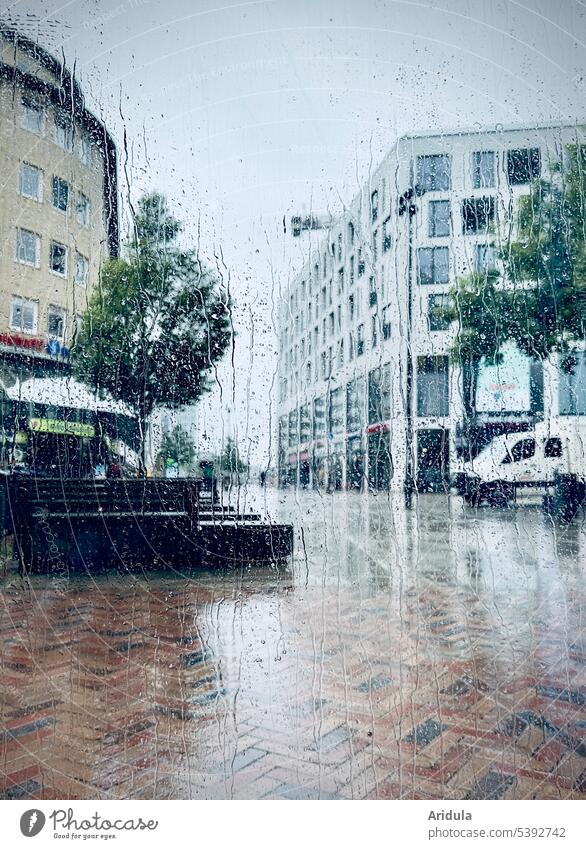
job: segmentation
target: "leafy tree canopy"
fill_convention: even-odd
[[[210,372],[226,350],[229,340],[229,300],[218,274],[203,262],[196,251],[179,247],[177,240],[182,228],[180,222],[171,214],[164,196],[154,193],[140,199],[133,223],[133,234],[120,258],[106,262],[102,270],[99,285],[92,296],[72,353],[74,373],[82,382],[127,404],[137,415],[143,443],[147,419],[157,406],[176,408],[193,402],[208,389]]]
[[[229,436],[226,441],[224,448],[217,461],[216,466],[217,470],[222,473],[245,473],[248,469],[248,464],[241,458],[237,443]]]
[[[160,464],[165,465],[166,460],[170,459],[182,466],[189,466],[193,461],[196,453],[194,443],[190,435],[180,424],[176,424],[170,431],[164,433],[161,442],[161,446],[159,450],[158,457]]]
[[[567,353],[574,342],[585,338],[586,313],[586,147],[575,145],[568,147],[562,160],[554,164],[551,177],[533,182],[530,194],[521,198],[512,223],[517,235],[500,252],[504,273],[494,272],[475,274],[458,281],[450,294],[450,304],[443,312],[444,317],[459,324],[459,329],[452,351],[455,361],[476,363],[483,357],[493,360],[506,340],[514,340],[521,351],[533,358],[543,359],[555,352]]]

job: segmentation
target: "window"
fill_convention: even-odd
[[[374,190],[371,194],[371,221],[374,222],[378,219],[378,191]]]
[[[361,432],[365,424],[366,390],[366,382],[364,377],[360,377],[353,380],[349,381],[346,387],[346,429],[348,433],[354,433]]]
[[[376,263],[378,254],[378,234],[379,236],[378,229],[373,232],[372,237],[372,260],[373,264]]]
[[[355,235],[355,230],[354,226],[352,222],[348,222],[348,242],[351,247],[354,243]]]
[[[89,271],[89,262],[87,258],[76,252],[76,262],[75,283],[80,286],[85,287],[87,283]]]
[[[475,271],[480,274],[495,270],[497,258],[497,252],[494,245],[489,245],[477,244],[475,247],[475,256],[474,260],[475,266]]]
[[[348,301],[348,311],[349,319],[351,322],[354,318],[355,312],[355,308],[354,295],[350,293]]]
[[[32,300],[14,296],[11,302],[10,329],[32,334],[37,332],[38,310],[38,303]]]
[[[339,343],[338,352],[338,368],[343,368],[344,364],[344,342],[342,338]]]
[[[364,274],[365,270],[365,264],[363,256],[362,249],[359,249],[358,254],[358,267],[357,272],[359,278]]]
[[[369,306],[374,306],[377,302],[377,296],[376,281],[374,276],[369,277]]]
[[[417,156],[417,184],[424,191],[446,191],[450,189],[451,181],[450,175],[451,167],[451,163],[450,156],[446,154],[435,155]]]
[[[330,434],[336,435],[343,433],[345,429],[345,387],[339,387],[332,391],[330,395],[329,426]]]
[[[495,216],[495,202],[494,197],[488,197],[473,198],[465,199],[462,203],[462,228],[464,234],[486,233],[493,224]]]
[[[535,455],[536,444],[534,439],[524,439],[516,442],[510,453],[506,455],[501,464],[507,464],[513,462],[518,462],[524,460],[529,459]]]
[[[91,140],[88,135],[83,134],[80,140],[79,156],[81,161],[84,165],[89,167],[91,164],[91,157],[92,153]]]
[[[435,247],[431,248],[418,248],[418,260],[419,284],[444,284],[449,282],[449,251],[448,247]]]
[[[477,151],[472,154],[472,180],[474,188],[489,188],[495,186],[495,154],[491,151]]]
[[[560,437],[551,437],[546,440],[544,448],[544,456],[547,458],[558,458],[562,456],[562,443]]]
[[[72,151],[73,147],[73,124],[70,115],[63,112],[59,112],[55,115],[54,134],[54,142],[60,147],[68,151]]]
[[[52,180],[52,203],[53,207],[63,212],[67,211],[69,199],[69,184],[64,180],[53,175]]]
[[[427,310],[428,326],[430,331],[444,331],[448,329],[450,325],[449,321],[444,318],[442,312],[449,304],[449,296],[442,294],[434,294],[428,296],[427,302],[428,306]]]
[[[61,276],[66,276],[67,272],[67,248],[62,244],[52,241],[50,245],[49,269],[54,273]]]
[[[40,202],[42,199],[42,171],[36,167],[26,163],[21,163],[19,175],[19,193],[24,197]]]
[[[83,327],[83,316],[79,314],[75,314],[73,322],[73,344],[78,339]],[[281,383],[281,400],[285,399],[287,392],[287,382],[285,378]]]
[[[450,235],[450,202],[446,200],[440,201],[431,201],[429,204],[429,222],[428,233],[430,237],[442,237]]]
[[[586,351],[574,353],[563,362],[559,371],[559,411],[561,415],[586,415]]]
[[[289,447],[296,447],[298,442],[299,423],[298,410],[297,408],[289,413]]]
[[[382,232],[383,230],[382,241],[382,247],[383,253],[387,252],[390,250],[392,242],[390,227],[391,225],[391,221],[390,216],[385,219],[383,223]]]
[[[355,345],[354,334],[351,330],[348,337],[348,358],[349,362],[353,361],[355,354]]]
[[[386,340],[390,339],[391,335],[390,308],[388,305],[383,308],[382,313],[382,331],[383,339]]]
[[[40,261],[40,239],[39,235],[30,231],[18,228],[17,230],[16,253],[16,259],[20,263],[34,267],[39,267]]]
[[[364,325],[362,324],[357,327],[357,356],[361,356],[364,352]]]
[[[47,329],[48,336],[58,339],[60,341],[64,341],[65,337],[66,321],[66,311],[59,307],[49,306],[48,310]]]
[[[338,294],[340,295],[343,293],[344,289],[344,269],[340,268],[338,272]]]
[[[341,262],[342,258],[342,234],[340,233],[337,238],[337,258],[338,262]]]
[[[371,316],[371,340],[372,348],[376,348],[378,341],[378,319],[376,314]]]
[[[351,287],[354,285],[355,275],[355,261],[354,256],[351,256],[349,260],[349,284]]]
[[[43,107],[33,99],[27,97],[23,97],[21,103],[21,127],[37,135],[42,136],[44,129],[44,121],[45,119]]]
[[[537,147],[528,149],[515,149],[507,151],[507,174],[509,185],[521,185],[529,183],[540,176],[541,168],[541,160],[540,151]]]
[[[325,399],[324,397],[316,397],[313,401],[313,438],[316,439],[323,438],[326,433]]]
[[[417,358],[417,416],[447,416],[449,412],[449,385],[448,356],[422,356]]]
[[[335,332],[335,319],[334,312],[331,312],[329,316],[329,332],[330,336],[333,336]]]
[[[390,364],[386,364],[369,372],[368,380],[368,423],[373,424],[385,421],[391,418],[391,401]]]

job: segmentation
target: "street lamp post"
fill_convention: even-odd
[[[413,220],[417,210],[415,199],[423,195],[424,189],[418,185],[414,185],[413,164],[411,162],[411,186],[400,196],[398,212],[399,216],[407,215],[408,219],[407,317],[406,340],[407,352],[406,375],[406,462],[404,488],[405,505],[408,509],[412,506],[413,494],[415,487],[414,430],[413,423],[413,390],[414,376],[412,342],[413,301],[414,243],[414,227]]]

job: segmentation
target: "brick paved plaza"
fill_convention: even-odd
[[[384,497],[270,493],[268,506],[274,516],[293,518],[298,532],[293,568],[100,576],[96,578],[36,577],[26,583],[13,573],[0,584],[1,676],[0,794],[6,798],[342,798],[513,799],[586,798],[586,674],[585,527],[581,522],[559,529],[535,506],[500,511],[464,509],[458,500],[425,495],[410,514]]]

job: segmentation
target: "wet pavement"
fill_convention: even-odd
[[[26,582],[13,573],[0,582],[0,796],[6,798],[393,798],[473,799],[522,798],[586,798],[586,525],[583,519],[559,528],[535,504],[504,510],[464,508],[459,499],[424,495],[410,513],[387,495],[240,492],[240,507],[265,506],[276,519],[293,518],[298,532],[294,562],[284,567],[96,576],[37,576]]]

